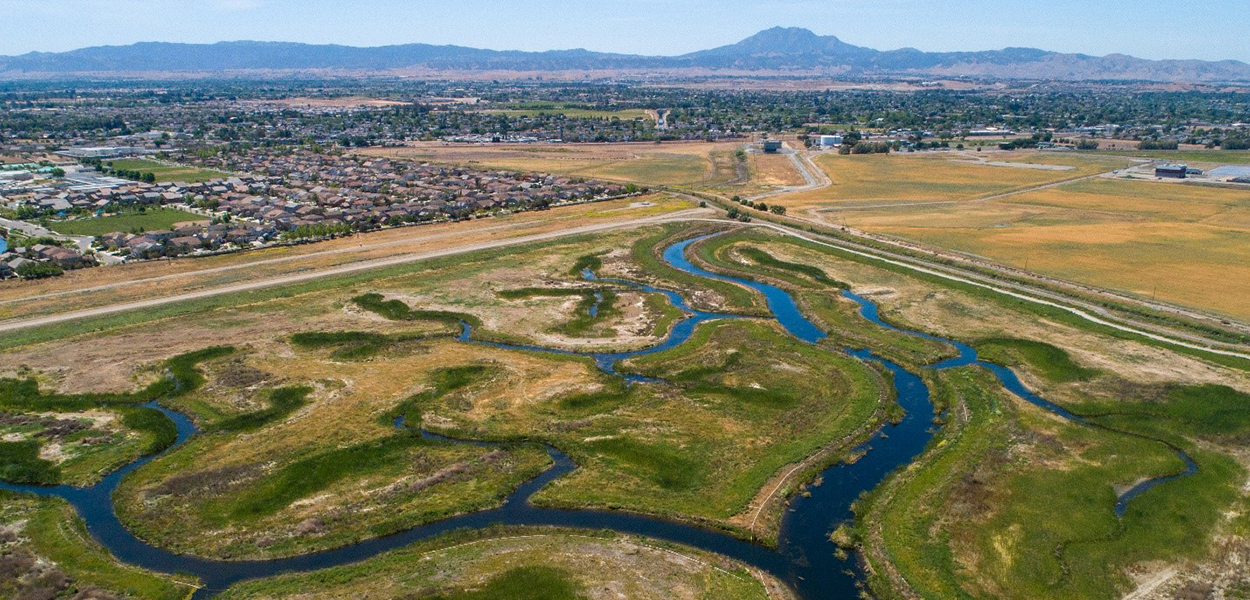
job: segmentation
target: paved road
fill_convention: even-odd
[[[342,254],[356,253],[376,249],[411,244],[417,242],[452,238],[464,235],[464,230],[444,233],[355,246],[347,246],[336,249],[289,255],[279,257],[224,266],[183,272],[160,276],[126,280],[94,286],[4,300],[0,300],[0,305],[13,304],[29,301],[107,290],[141,284],[195,277],[230,271],[251,269],[255,267],[297,261],[311,258]],[[518,228],[540,224],[533,221],[498,225],[473,229],[474,233]]]
[[[691,209],[674,213],[584,226],[537,234],[461,245],[442,249],[371,260],[295,274],[229,285],[169,296],[129,302],[51,315],[0,322],[0,332],[4,332],[95,317],[227,294],[250,291],[419,261],[428,259],[589,233],[601,232],[677,220],[684,220],[712,212],[705,209]],[[341,251],[359,251],[361,248],[348,248]],[[245,268],[253,265],[249,264],[227,268]]]
[[[27,235],[34,237],[50,237],[73,242],[80,251],[85,253],[92,249],[91,244],[94,238],[90,236],[76,236],[64,235],[25,221],[0,218],[0,226],[9,229],[15,229]],[[100,253],[97,258],[104,264],[114,264],[122,262],[121,259]]]

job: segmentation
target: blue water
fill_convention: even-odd
[[[931,439],[933,408],[928,390],[920,377],[866,350],[847,350],[850,355],[882,365],[892,374],[898,402],[906,412],[900,422],[885,426],[857,449],[865,453],[856,463],[834,465],[821,472],[822,485],[809,488],[809,496],[795,496],[782,520],[775,550],[715,531],[656,518],[618,512],[537,508],[527,500],[545,485],[578,467],[555,447],[546,446],[553,466],[513,491],[499,507],[438,521],[350,546],[283,559],[260,561],[212,561],[180,555],[143,543],[121,525],[110,497],[123,477],[154,459],[155,455],[136,460],[89,488],[24,486],[0,483],[0,489],[63,497],[79,511],[91,534],[123,562],[161,572],[197,575],[206,586],[193,596],[205,599],[237,581],[281,573],[310,571],[350,563],[457,529],[486,527],[493,524],[546,525],[614,530],[681,543],[729,556],[775,575],[792,585],[804,600],[858,598],[861,573],[855,559],[838,560],[827,534],[839,524],[852,519],[851,504],[860,494],[875,487],[888,473],[913,461]],[[795,337],[815,344],[827,335],[802,315],[791,295],[772,285],[715,274],[693,265],[686,256],[686,248],[696,240],[686,240],[667,247],[662,255],[669,264],[688,273],[747,286],[763,294],[778,322]],[[678,293],[631,282],[598,278],[586,271],[587,280],[630,286],[642,291],[662,294],[686,314],[659,345],[635,352],[587,353],[603,371],[623,376],[632,383],[655,381],[632,374],[619,374],[615,366],[621,359],[670,349],[686,341],[700,322],[743,316],[694,311]],[[896,328],[880,321],[875,304],[848,291],[843,295],[860,304],[862,316],[879,326],[948,343],[958,350],[958,356],[931,367],[939,369],[975,364],[989,368],[1007,389],[1028,401],[1068,419],[1083,422],[1081,418],[1028,391],[1011,370],[979,361],[974,349],[962,343]],[[1188,467],[1186,472],[1141,483],[1120,496],[1115,510],[1118,516],[1133,498],[1165,481],[1197,472],[1194,462],[1177,448]],[[195,426],[184,415],[153,404],[177,425],[175,448],[197,432]],[[471,329],[465,324],[460,340],[512,350],[574,354],[568,351],[474,340]],[[421,435],[440,443],[492,444],[447,438],[423,431]],[[396,428],[404,428],[403,420],[395,420]]]
[[[4,237],[0,237],[0,255],[6,252],[8,248],[7,241]]]

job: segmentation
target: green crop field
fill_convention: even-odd
[[[157,183],[181,182],[186,183],[199,183],[230,176],[225,173],[188,166],[175,166],[147,159],[119,159],[106,162],[111,168],[122,170],[137,171],[141,173],[152,173],[155,177]]]
[[[50,228],[59,233],[70,235],[98,236],[114,232],[134,232],[168,230],[178,223],[209,221],[206,216],[170,208],[154,208],[143,211],[128,211],[119,214],[62,221],[51,222]]]

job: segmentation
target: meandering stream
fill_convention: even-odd
[[[792,498],[782,520],[776,550],[701,527],[627,513],[590,510],[537,508],[527,500],[546,484],[577,469],[575,464],[555,448],[547,447],[554,465],[510,493],[500,507],[442,520],[349,546],[282,559],[257,561],[215,561],[176,554],[140,541],[119,522],[111,496],[124,476],[154,459],[151,455],[132,462],[88,488],[27,486],[0,483],[0,489],[60,497],[74,505],[92,535],[121,561],[158,572],[198,575],[204,586],[193,597],[206,599],[238,581],[290,572],[303,572],[356,562],[399,547],[459,529],[484,528],[494,524],[545,525],[612,530],[667,540],[726,555],[768,572],[789,583],[805,600],[857,598],[860,573],[854,559],[839,560],[827,536],[833,527],[852,518],[850,506],[861,493],[877,486],[890,472],[913,461],[932,438],[930,393],[920,377],[866,350],[847,350],[851,355],[880,364],[893,374],[898,403],[907,411],[900,423],[886,425],[859,448],[865,455],[854,463],[833,465],[822,472],[823,485],[809,488],[810,495]],[[699,322],[742,316],[695,311],[675,292],[623,281],[599,279],[587,271],[587,279],[636,287],[645,292],[661,293],[686,314],[658,346],[632,352],[582,353],[474,340],[466,325],[460,340],[514,350],[589,355],[602,370],[616,374],[615,364],[623,359],[673,348],[688,340]],[[747,286],[763,294],[775,319],[795,337],[815,344],[827,335],[803,315],[790,294],[773,285],[712,273],[690,263],[685,249],[698,238],[671,244],[662,253],[667,264],[691,274]],[[931,368],[940,369],[976,364],[989,368],[1007,390],[1066,419],[1081,421],[1080,417],[1028,391],[1010,369],[979,361],[972,346],[893,327],[880,321],[875,304],[846,290],[842,295],[860,304],[862,316],[876,325],[951,344],[960,354]],[[1122,494],[1116,507],[1117,515],[1136,496],[1163,481],[1197,472],[1194,462],[1177,449],[1189,468],[1182,474],[1145,481]],[[185,443],[198,430],[184,414],[151,404],[175,422],[178,434],[171,450]],[[655,381],[635,375],[621,374],[632,383]],[[483,443],[452,440],[424,432],[426,436],[457,443]]]

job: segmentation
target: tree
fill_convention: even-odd
[[[1075,147],[1079,150],[1097,150],[1100,144],[1096,141],[1091,139],[1081,139],[1076,141]]]
[[[53,177],[59,178],[63,178],[66,173],[64,169],[57,167],[51,170],[50,173]]]
[[[63,270],[59,266],[50,263],[28,262],[20,265],[16,270],[17,274],[24,279],[36,279],[57,276],[63,274]]]
[[[769,210],[773,213],[779,215],[786,215],[786,207],[781,205],[773,204]]]

